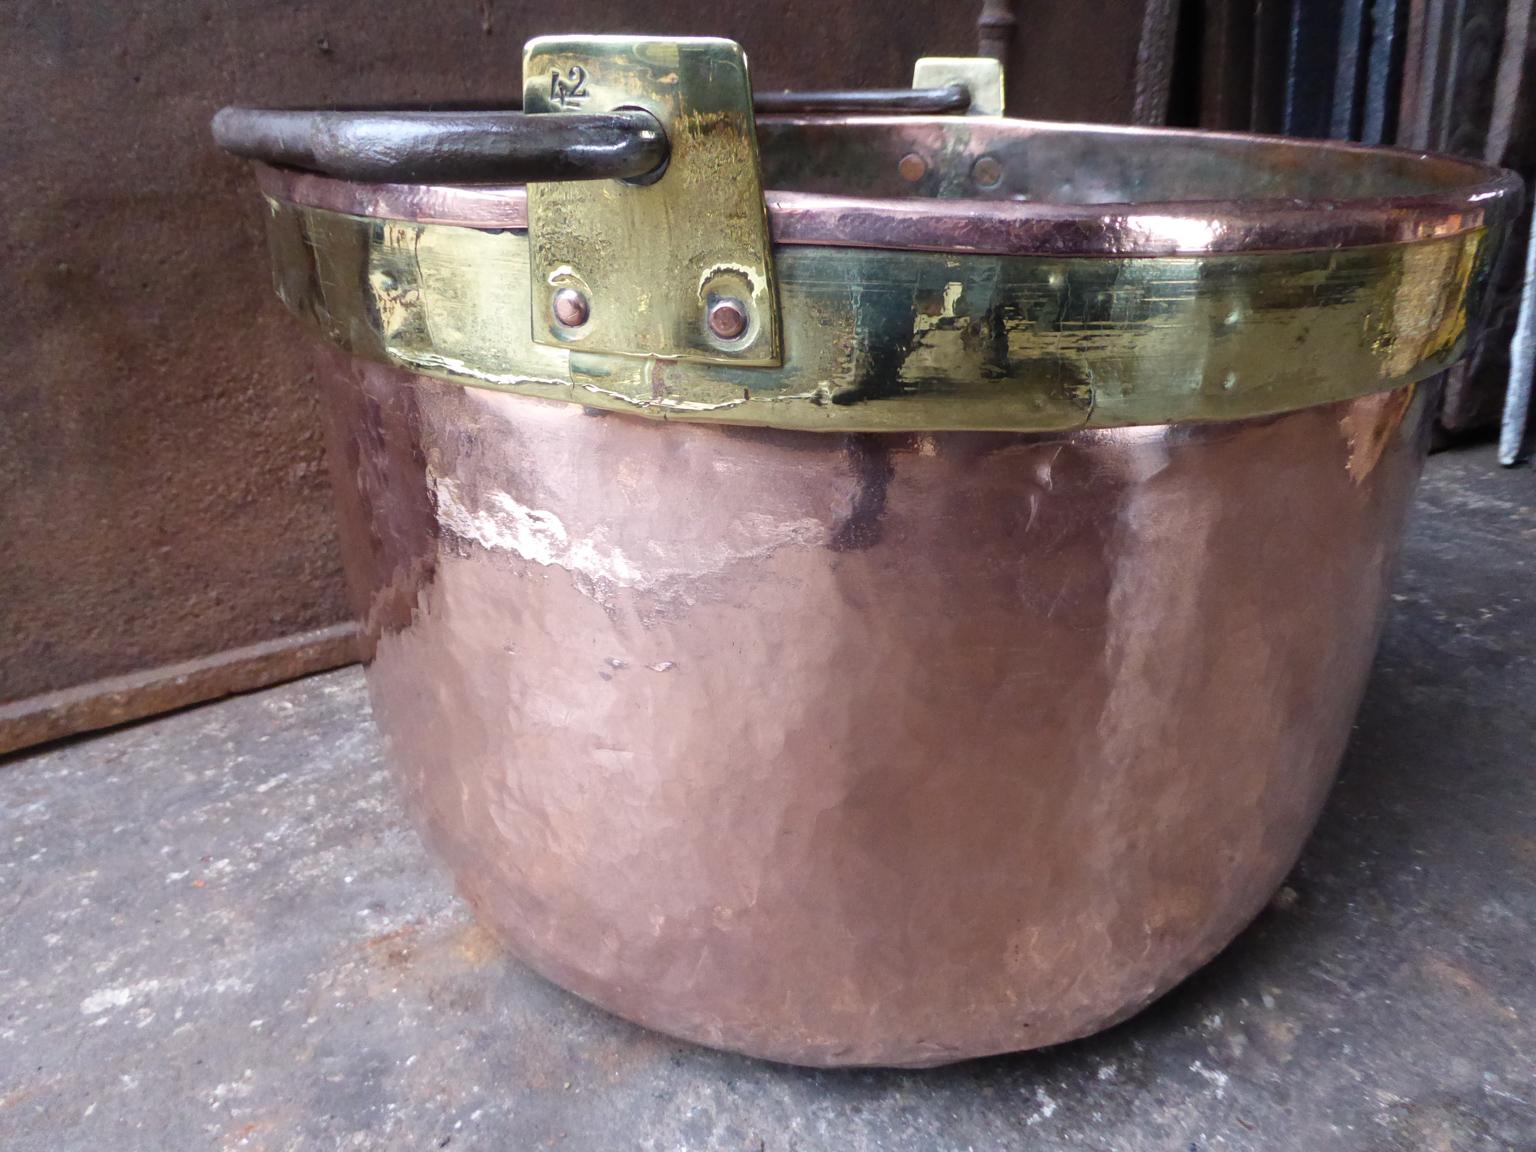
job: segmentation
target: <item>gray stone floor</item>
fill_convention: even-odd
[[[1302,863],[1266,914],[1211,966],[1137,1018],[1101,1036],[1058,1049],[925,1072],[814,1072],[774,1066],[677,1044],[610,1017],[557,990],[504,958],[457,904],[397,811],[355,668],[41,751],[0,765],[0,1147],[10,1152],[367,1148],[757,1150],[1224,1149],[1536,1149],[1536,474],[1498,471],[1490,449],[1436,456],[1425,480],[1385,641],[1341,781]]]

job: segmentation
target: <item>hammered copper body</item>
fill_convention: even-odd
[[[368,674],[376,714],[404,776],[409,805],[482,921],[537,971],[622,1016],[698,1042],[799,1064],[925,1065],[1070,1040],[1136,1011],[1213,956],[1260,908],[1294,862],[1333,778],[1370,663],[1399,532],[1421,459],[1429,391],[1424,386],[1248,423],[1057,434],[835,434],[677,426],[453,385],[332,354],[325,377],[344,544],[373,645]]]

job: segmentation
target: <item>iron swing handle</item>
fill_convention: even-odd
[[[514,183],[639,178],[659,172],[665,165],[670,147],[661,124],[648,112],[636,110],[551,115],[505,110],[427,111],[352,111],[317,109],[261,109],[233,106],[222,109],[213,119],[213,133],[220,147],[240,157],[362,182]],[[966,86],[956,83],[933,88],[812,92],[758,93],[753,101],[757,111],[770,114],[937,114],[965,112],[972,100]]]

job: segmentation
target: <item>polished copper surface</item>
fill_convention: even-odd
[[[1520,181],[1511,173],[1457,158],[1333,142],[1170,130],[1051,124],[991,117],[763,117],[757,120],[771,236],[775,244],[892,248],[1004,254],[1097,255],[1165,255],[1309,249],[1412,242],[1504,225],[1519,203]],[[399,185],[354,183],[288,170],[260,168],[262,189],[278,201],[358,215],[483,228],[527,228],[526,192],[522,185]],[[974,173],[981,167],[998,178],[978,183]]]
[[[1295,859],[1335,773],[1369,666],[1400,527],[1421,459],[1431,387],[1420,385],[1258,420],[1058,433],[825,434],[651,421],[434,380],[324,349],[331,454],[349,571],[368,626],[370,689],[416,817],[477,911],[516,955],[580,995],[643,1024],[703,1043],[796,1063],[927,1065],[1080,1037],[1135,1012],[1211,957],[1259,910]]]

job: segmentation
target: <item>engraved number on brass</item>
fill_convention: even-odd
[[[551,71],[550,92],[551,102],[561,109],[577,106],[590,95],[586,88],[587,74],[584,68],[579,65],[572,65],[563,77],[558,70]]]

